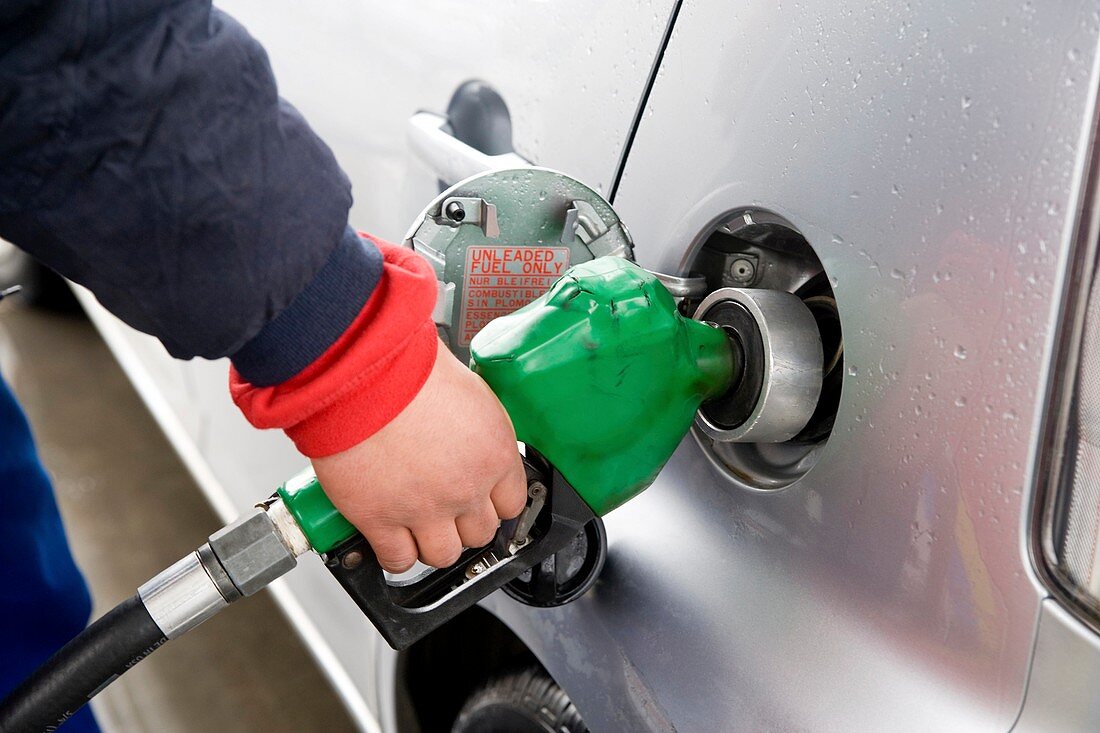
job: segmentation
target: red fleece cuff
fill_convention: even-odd
[[[437,334],[430,316],[436,300],[436,277],[429,263],[410,250],[364,235],[379,247],[384,259],[383,276],[361,311],[342,336],[315,361],[290,380],[274,386],[258,388],[243,380],[233,367],[230,371],[230,391],[233,399],[250,423],[259,428],[282,428],[304,455],[313,458],[335,454],[364,441],[398,415],[420,390],[433,367],[437,351]]]

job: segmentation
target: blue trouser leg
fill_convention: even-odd
[[[54,652],[83,629],[90,615],[91,602],[87,587],[71,555],[49,479],[39,461],[27,421],[6,384],[0,378],[0,698],[5,695]],[[97,733],[99,729],[89,708],[85,707],[59,728],[65,733]]]

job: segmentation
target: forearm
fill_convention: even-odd
[[[240,25],[203,2],[153,3],[61,0],[30,7],[0,28],[0,232],[67,277],[90,288],[105,306],[130,324],[161,339],[170,352],[177,357],[240,355],[240,371],[256,384],[275,384],[295,375],[324,352],[357,316],[383,273],[377,249],[360,243],[346,227],[351,187],[330,152],[293,108],[279,98],[265,53]]]

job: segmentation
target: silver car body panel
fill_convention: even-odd
[[[1041,606],[1040,618],[1028,688],[1022,713],[1014,729],[1019,733],[1043,733],[1056,730],[1061,733],[1090,732],[1100,730],[1100,707],[1097,703],[1097,691],[1100,687],[1100,639],[1054,600],[1048,598]]]
[[[283,95],[296,105],[334,150],[356,187],[352,222],[388,239],[399,242],[416,214],[439,192],[435,174],[424,167],[406,145],[407,121],[419,109],[443,114],[453,93],[465,80],[480,79],[489,82],[505,99],[511,115],[515,151],[525,159],[572,174],[596,190],[606,192],[613,181],[674,0],[645,0],[629,3],[487,1],[472,5],[443,0],[409,3],[368,3],[357,0],[334,0],[323,3],[296,3],[289,0],[229,0],[218,4],[243,22],[268,50]]]
[[[787,490],[750,493],[711,465],[694,439],[686,439],[651,490],[606,518],[611,549],[605,576],[590,595],[562,610],[529,611],[498,597],[490,605],[527,641],[572,696],[594,730],[998,730],[1010,730],[1021,708],[1043,592],[1034,579],[1025,540],[1033,479],[1031,473],[1053,331],[1095,108],[1097,19],[1093,4],[916,3],[859,7],[815,3],[684,4],[644,114],[614,204],[634,235],[639,262],[656,270],[679,271],[718,217],[744,205],[768,209],[794,223],[815,248],[833,283],[843,323],[848,373],[834,433],[817,467]]]

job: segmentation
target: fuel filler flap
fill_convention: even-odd
[[[404,243],[427,258],[435,269],[439,287],[437,303],[433,315],[442,339],[459,359],[468,361],[471,338],[491,320],[513,312],[542,295],[570,266],[609,254],[633,260],[633,247],[628,232],[608,202],[600,194],[570,176],[544,168],[529,167],[486,172],[461,181],[436,197],[415,221]]]

